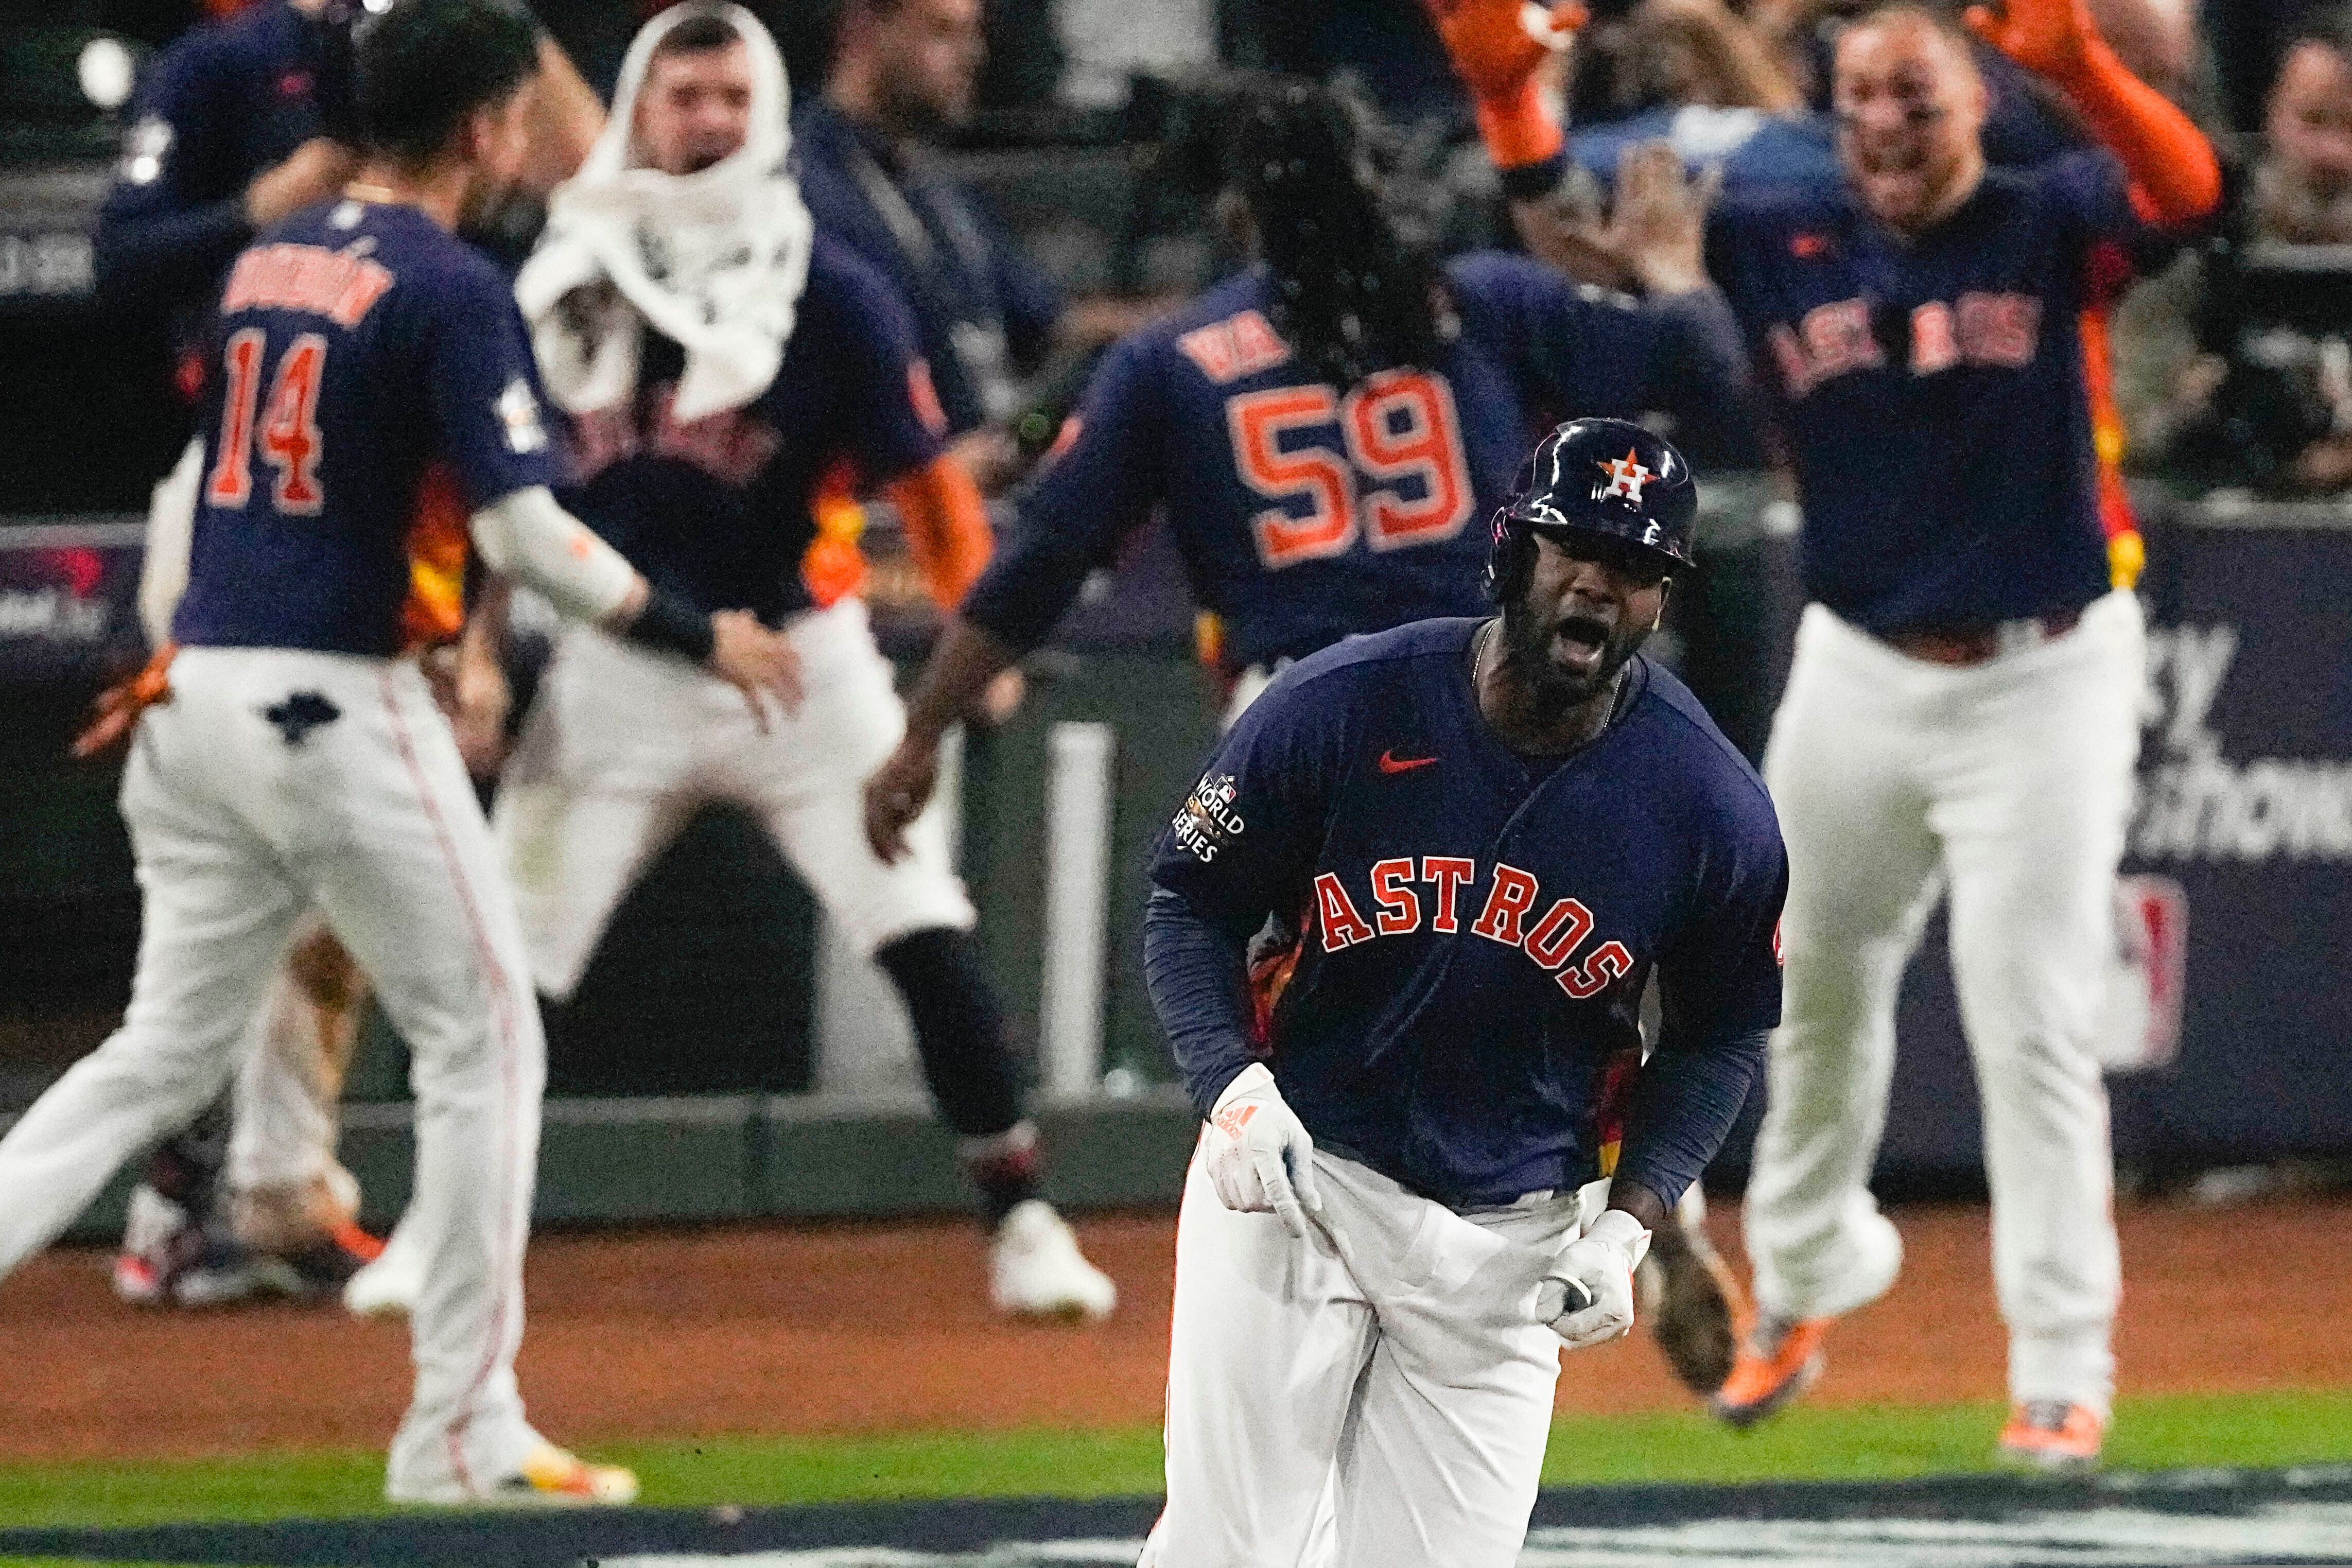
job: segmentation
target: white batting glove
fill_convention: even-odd
[[[1252,1063],[1227,1086],[1211,1110],[1203,1150],[1206,1173],[1224,1206],[1239,1213],[1274,1213],[1293,1235],[1304,1240],[1311,1236],[1308,1215],[1322,1213],[1312,1168],[1312,1138],[1281,1096],[1270,1071],[1263,1064]]]
[[[1581,1237],[1562,1251],[1538,1289],[1537,1312],[1571,1349],[1585,1348],[1623,1336],[1635,1321],[1633,1274],[1648,1250],[1652,1234],[1628,1213],[1606,1210]],[[1577,1308],[1580,1288],[1585,1304]]]

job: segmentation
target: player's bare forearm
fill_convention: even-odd
[[[992,679],[1013,663],[1015,655],[984,628],[961,616],[954,617],[907,701],[907,729],[898,746],[866,781],[863,792],[863,815],[869,845],[883,861],[892,864],[907,853],[906,831],[927,805],[938,784],[939,745],[947,729],[971,710]]]
[[[244,210],[249,226],[256,230],[269,227],[299,209],[333,195],[356,172],[360,162],[352,148],[329,137],[318,135],[304,142],[279,163],[256,176],[244,194]]]
[[[504,576],[488,575],[470,612],[456,652],[449,716],[469,773],[479,779],[492,776],[502,761],[511,696],[501,659],[511,603],[511,584]]]
[[[467,618],[460,644],[461,659],[499,661],[509,627],[513,588],[511,580],[496,573],[485,574],[480,591]]]
[[[952,619],[907,700],[907,743],[934,750],[948,729],[967,714],[992,680],[1016,661],[1017,656],[983,627],[960,616]]]
[[[542,32],[540,41],[539,71],[530,88],[530,152],[522,180],[534,192],[546,192],[576,174],[605,124],[605,108],[553,37]]]

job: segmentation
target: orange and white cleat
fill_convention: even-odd
[[[2053,1473],[2088,1471],[2099,1465],[2105,1422],[2087,1406],[2054,1399],[2037,1399],[2018,1405],[1999,1439],[1998,1455],[2006,1463]]]
[[[1832,1319],[1810,1319],[1788,1325],[1761,1317],[1740,1344],[1729,1375],[1707,1405],[1712,1414],[1734,1426],[1744,1428],[1767,1417],[1803,1393],[1820,1375],[1826,1365],[1822,1343]]]
[[[553,1444],[543,1443],[523,1461],[517,1473],[503,1479],[488,1500],[498,1503],[525,1506],[625,1506],[635,1500],[639,1484],[633,1471],[621,1467],[593,1464]]]

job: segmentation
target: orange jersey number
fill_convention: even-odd
[[[1271,570],[1343,553],[1361,538],[1379,552],[1441,542],[1457,534],[1473,513],[1475,499],[1452,392],[1444,376],[1412,371],[1381,373],[1340,397],[1328,384],[1285,387],[1236,395],[1225,406],[1237,473],[1253,492],[1272,502],[1308,503],[1302,516],[1279,504],[1255,513],[1251,528],[1262,563]],[[1285,438],[1293,433],[1337,426],[1342,450],[1317,444],[1286,448]]]

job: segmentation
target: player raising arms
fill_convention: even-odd
[[[1204,1126],[1185,1185],[1178,1238],[1166,1430],[1168,1503],[1140,1558],[1146,1568],[1234,1568],[1326,1560],[1355,1568],[1508,1568],[1523,1542],[1552,1415],[1559,1351],[1615,1339],[1633,1321],[1633,1277],[1651,1237],[1730,1130],[1780,1012],[1775,933],[1787,873],[1771,805],[1756,776],[1684,687],[1637,652],[1662,614],[1670,575],[1691,563],[1696,486],[1676,449],[1630,423],[1588,418],[1545,437],[1490,529],[1492,617],[1430,619],[1328,648],[1286,669],[1235,724],[1154,853],[1145,939],[1148,985]],[[1274,915],[1298,921],[1304,938],[1283,988],[1252,987],[1244,944]],[[1654,968],[1664,1005],[1663,1038],[1641,1067],[1640,998]],[[1333,1550],[1306,1550],[1327,1483],[1337,1512]]]
[[[1037,1145],[992,988],[970,931],[975,913],[950,867],[943,824],[934,818],[906,861],[884,864],[860,832],[858,785],[899,737],[899,706],[858,597],[814,603],[803,574],[819,486],[836,469],[888,488],[938,598],[952,605],[985,561],[990,542],[979,492],[942,447],[944,429],[903,308],[866,264],[814,229],[790,173],[784,69],[766,30],[740,6],[696,3],[672,8],[642,29],[625,63],[610,123],[578,176],[554,195],[549,235],[517,282],[553,396],[573,417],[582,470],[581,514],[660,583],[705,607],[737,609],[782,627],[797,659],[798,692],[784,712],[753,715],[719,681],[587,627],[563,639],[505,773],[496,813],[541,990],[570,995],[622,895],[702,803],[730,799],[755,813],[847,937],[886,972],[905,1001],[928,1081],[992,1226],[991,1292],[1000,1310],[1100,1318],[1116,1293],[1037,1192]]]
[[[341,200],[303,210],[258,237],[229,270],[206,398],[204,479],[167,700],[140,718],[122,791],[145,902],[140,958],[124,1026],[43,1095],[0,1144],[0,1274],[57,1235],[125,1159],[218,1092],[291,930],[313,905],[366,972],[415,1058],[417,1146],[414,1220],[425,1241],[427,1284],[414,1313],[415,1395],[393,1444],[385,1490],[403,1502],[627,1501],[636,1489],[627,1471],[587,1465],[546,1442],[526,1423],[511,1365],[523,1330],[522,1267],[535,1173],[544,1046],[512,901],[452,733],[415,665],[394,659],[409,576],[404,533],[430,468],[454,468],[484,562],[541,590],[562,610],[717,671],[753,698],[785,680],[787,650],[746,614],[705,616],[647,582],[558,506],[529,347],[501,274],[451,234],[462,216],[513,178],[538,43],[529,19],[493,0],[399,0],[360,45],[361,169]]]
[[[1818,1375],[1829,1321],[1882,1295],[1898,1272],[1901,1242],[1865,1187],[1884,1126],[1899,980],[1934,902],[1949,889],[1953,968],[1982,1097],[1998,1296],[2011,1331],[2009,1458],[2054,1468],[2098,1457],[2113,1390],[2111,1330],[2120,1287],[2105,1095],[2092,1045],[2116,951],[2111,900],[2131,799],[2144,654],[2133,533],[2105,541],[2083,323],[2144,241],[2209,216],[2221,190],[2212,151],[2188,119],[2126,71],[2092,28],[2082,0],[2009,0],[2003,15],[1970,14],[1979,33],[2064,92],[2103,144],[2027,170],[1987,170],[1979,136],[1988,101],[1964,33],[1921,5],[1894,5],[1866,14],[1839,35],[1832,67],[1841,182],[1730,205],[1712,223],[1710,264],[1772,377],[1803,508],[1807,610],[1764,767],[1790,840],[1787,1024],[1772,1043],[1769,1103],[1744,1212],[1759,1318],[1714,1409],[1742,1426],[1775,1410]],[[1446,0],[1435,8],[1524,222],[1557,176],[1560,144],[1528,81],[1542,49],[1525,34],[1517,0]]]

